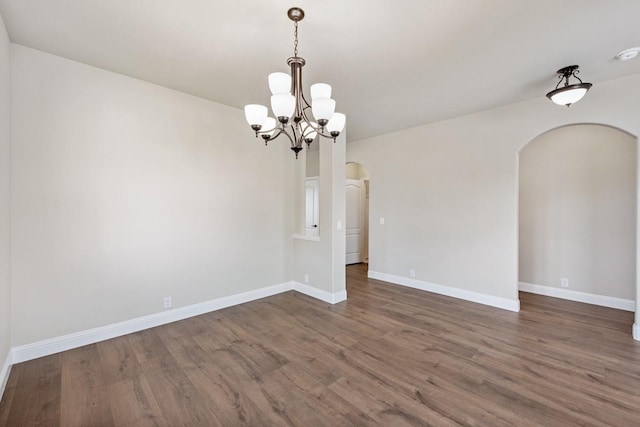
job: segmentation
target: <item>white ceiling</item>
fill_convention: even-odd
[[[555,70],[566,65],[580,64],[582,80],[594,83],[593,92],[602,81],[640,72],[640,58],[625,63],[613,59],[617,51],[640,45],[640,0],[625,0],[247,0],[0,0],[0,12],[13,42],[240,108],[247,103],[268,104],[267,76],[271,71],[287,71],[286,59],[292,55],[293,25],[285,15],[290,6],[301,6],[307,15],[300,25],[299,54],[308,61],[304,70],[305,86],[320,81],[332,84],[339,111],[347,113],[349,139],[354,140],[542,96],[556,85]],[[550,103],[548,108],[560,108]]]

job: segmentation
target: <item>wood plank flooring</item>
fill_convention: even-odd
[[[333,306],[294,292],[290,292],[13,366],[0,407],[0,426],[348,426],[352,425],[413,426],[485,425],[490,426],[640,426],[640,343],[631,339],[632,313],[523,293],[519,314],[367,279],[365,265],[348,266],[348,301]]]

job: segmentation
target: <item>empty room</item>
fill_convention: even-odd
[[[0,426],[640,426],[639,208],[640,64],[640,2],[633,0],[466,0],[344,1],[0,0]]]

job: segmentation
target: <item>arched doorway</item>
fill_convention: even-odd
[[[518,152],[518,276],[519,290],[631,311],[635,310],[636,289],[637,213],[637,138],[617,128],[594,124],[577,124],[557,128],[536,137]]]

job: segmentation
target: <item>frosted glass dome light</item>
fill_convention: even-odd
[[[270,90],[273,95],[280,94],[289,94],[291,89],[291,78],[288,74],[280,72],[271,73],[268,77],[268,81]]]
[[[244,110],[245,112],[245,117],[250,126],[256,131],[261,129],[268,114],[267,107],[261,105],[255,104],[250,104],[245,106]]]
[[[335,112],[329,121],[326,126],[327,129],[332,135],[336,132],[336,136],[343,131],[346,121],[346,117],[343,113]]]
[[[287,93],[279,94],[272,95],[271,100],[271,104],[272,110],[279,121],[286,123],[293,114],[296,107],[296,102],[295,97]],[[284,120],[285,117],[288,120]]]
[[[317,83],[310,86],[310,90],[312,101],[319,98],[331,98],[331,93],[332,89],[330,85],[323,83]]]
[[[328,98],[318,98],[312,101],[312,108],[313,116],[317,119],[319,126],[325,126],[334,113],[335,107],[335,100]]]
[[[593,85],[590,83],[583,83],[581,79],[577,75],[579,72],[579,65],[573,65],[562,68],[557,71],[559,79],[555,89],[545,95],[553,102],[558,105],[564,105],[568,107],[583,98],[584,96]],[[569,78],[571,77],[575,78],[580,83],[569,84]],[[560,87],[563,82],[564,86]]]

